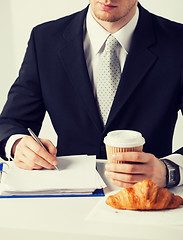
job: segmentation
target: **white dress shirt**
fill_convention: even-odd
[[[91,7],[89,7],[88,12],[86,16],[86,20],[84,24],[85,33],[84,40],[84,50],[88,71],[93,88],[94,95],[96,98],[96,86],[97,84],[95,76],[96,76],[96,67],[100,59],[102,53],[104,49],[105,42],[110,34],[93,18],[92,13]],[[136,27],[138,20],[139,16],[139,12],[138,8],[133,18],[122,28],[118,31],[112,35],[118,40],[121,46],[116,50],[119,57],[121,68],[122,73],[124,66],[129,49],[133,33]],[[179,185],[183,185],[183,156],[180,154],[172,154],[161,159],[168,159],[175,163],[179,165],[180,173],[180,181]],[[7,159],[10,159],[11,149],[16,140],[26,135],[15,134],[11,136],[7,142],[5,149]]]
[[[97,84],[96,79],[96,71],[98,63],[100,60],[101,54],[104,50],[105,43],[110,34],[110,33],[105,30],[101,25],[99,25],[93,17],[91,11],[92,11],[90,7],[89,8],[86,18],[86,33],[84,39],[84,49],[86,62],[88,69],[89,74],[92,84],[95,98],[96,96],[96,88]],[[120,61],[121,69],[121,73],[123,70],[124,66],[129,49],[131,41],[132,36],[138,21],[139,15],[139,11],[138,8],[134,16],[131,20],[131,21],[118,31],[112,35],[117,39],[121,46],[120,45],[118,49],[116,49],[117,55]]]

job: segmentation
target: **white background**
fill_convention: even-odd
[[[82,9],[88,4],[88,0],[68,0],[70,1],[62,0],[0,0],[0,111],[1,111],[6,100],[9,88],[17,77],[25,52],[31,29],[36,25],[49,20],[56,19]],[[183,16],[182,12],[183,8],[183,0],[140,0],[141,4],[150,11],[154,13],[178,22],[183,23]],[[176,128],[173,145],[174,150],[183,145],[183,125],[182,116],[179,112],[179,119]],[[56,144],[56,136],[51,125],[49,118],[46,116],[40,136],[48,138]]]

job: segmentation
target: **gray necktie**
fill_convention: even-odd
[[[104,125],[106,124],[111,107],[114,99],[121,75],[121,70],[120,63],[118,57],[116,53],[116,48],[120,46],[120,45],[116,38],[111,35],[107,39],[106,43],[105,48],[102,54],[101,55],[101,59],[98,65],[96,76],[97,84],[97,97],[99,108]]]

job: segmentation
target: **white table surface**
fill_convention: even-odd
[[[183,239],[183,225],[171,226],[160,226],[156,225],[120,224],[113,224],[106,222],[90,221],[86,219],[88,215],[96,205],[103,197],[75,197],[73,198],[20,198],[0,199],[0,238],[4,240],[15,239],[21,240],[22,239],[36,239],[45,240],[49,239],[53,240],[57,239],[68,240],[72,239],[77,240],[104,240],[126,239],[128,240],[137,239],[141,240],[146,239],[158,239],[165,240],[174,239],[176,240]],[[103,172],[103,163],[99,162],[100,169],[98,170]]]

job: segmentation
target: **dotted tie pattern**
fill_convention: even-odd
[[[121,75],[121,70],[120,63],[118,57],[116,53],[116,48],[122,45],[120,45],[120,44],[114,36],[110,35],[106,41],[105,49],[101,55],[101,59],[98,65],[96,76],[97,84],[97,97],[100,113],[105,127],[107,121],[110,110],[114,99]]]

